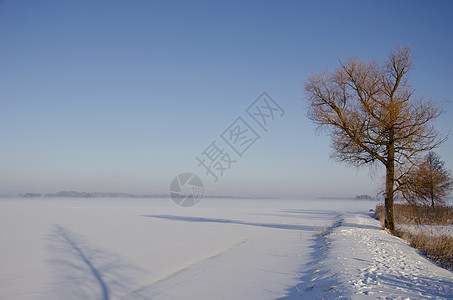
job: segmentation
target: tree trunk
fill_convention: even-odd
[[[385,210],[385,227],[390,230],[393,235],[395,231],[394,216],[393,210],[394,190],[394,145],[392,142],[388,147],[388,159],[386,167],[386,187]]]

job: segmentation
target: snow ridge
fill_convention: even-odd
[[[332,225],[321,229],[315,229],[314,237],[314,244],[310,247],[312,251],[310,260],[307,265],[301,273],[300,283],[290,290],[289,295],[280,299],[308,299],[316,299],[319,295],[323,294],[326,291],[330,293],[336,290],[336,286],[332,280],[328,269],[322,267],[328,258],[328,255],[332,247],[330,239],[332,232],[343,224],[344,220],[343,214],[340,213],[334,217]],[[319,298],[325,298],[320,296],[319,296]]]

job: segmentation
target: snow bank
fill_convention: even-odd
[[[380,228],[379,222],[366,213],[348,213],[342,216],[338,226],[329,234],[324,237],[319,249],[315,254],[317,262],[305,276],[304,281],[297,286],[300,293],[305,297],[314,299],[355,298],[391,299],[453,299],[453,273],[438,267],[420,254],[417,250],[412,248],[404,241],[389,234]]]

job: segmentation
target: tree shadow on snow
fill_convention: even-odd
[[[139,274],[145,272],[138,268],[124,262],[122,258],[105,250],[100,249],[91,244],[82,237],[59,225],[54,225],[52,232],[48,236],[48,249],[53,257],[48,261],[56,268],[56,280],[55,287],[58,298],[71,299],[100,299],[107,300],[124,296],[134,287],[134,280]]]
[[[382,227],[377,225],[360,224],[348,223],[343,223],[342,227],[356,228],[363,229],[378,230],[382,230]]]
[[[313,226],[300,225],[294,224],[289,224],[267,223],[262,223],[248,222],[239,220],[225,219],[214,218],[194,217],[183,216],[167,215],[142,215],[145,217],[163,219],[171,220],[175,221],[194,222],[218,223],[244,225],[277,229],[296,230],[304,230],[313,231]]]
[[[302,214],[312,216],[314,215],[330,216],[336,212],[332,210],[313,210],[303,209],[305,210],[297,209],[286,209],[279,211],[283,213],[294,214]]]
[[[300,219],[302,218],[306,220],[311,219],[319,221],[321,219],[330,219],[331,216],[335,213],[334,211],[324,210],[307,210],[291,209],[288,209],[284,210],[280,210],[279,212],[275,213],[257,213],[256,215],[268,216],[275,217],[280,217]]]

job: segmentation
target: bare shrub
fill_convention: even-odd
[[[376,206],[375,213],[375,219],[380,221],[381,226],[384,228],[385,226],[385,206],[383,204],[379,204]]]
[[[396,224],[433,225],[444,225],[444,226],[453,224],[453,206],[445,205],[440,205],[433,207],[422,205],[398,204],[394,204],[394,215]],[[384,206],[380,204],[376,206],[375,217],[376,219],[381,221],[383,217],[384,211]]]

